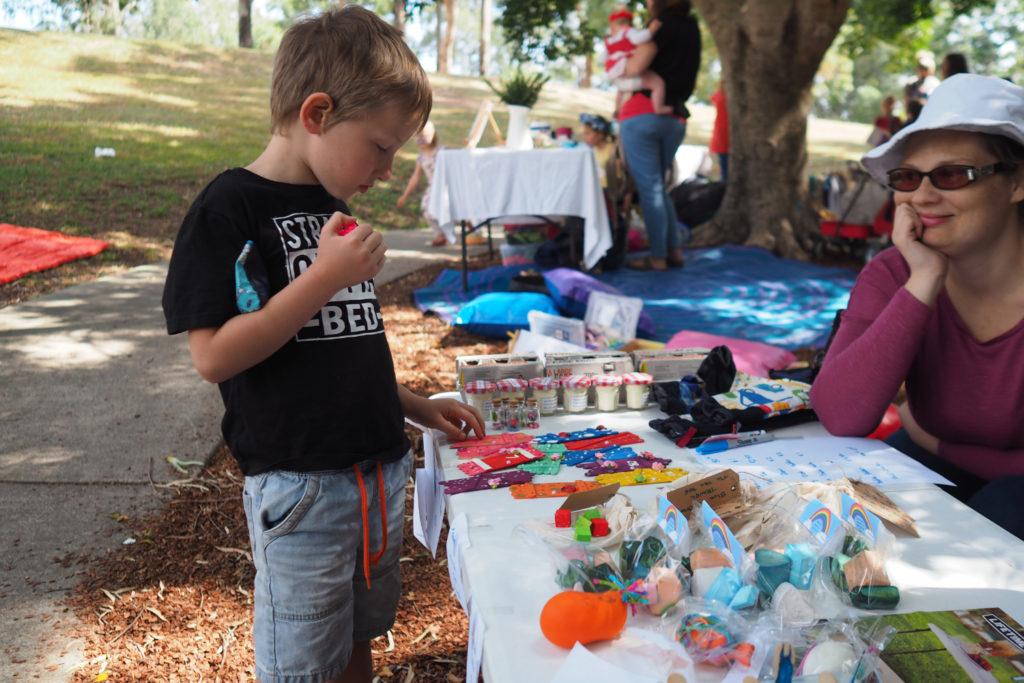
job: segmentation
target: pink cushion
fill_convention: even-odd
[[[726,345],[731,351],[737,370],[759,377],[768,377],[770,369],[782,369],[797,360],[795,356],[785,349],[754,341],[733,338],[694,331],[680,331],[666,343],[665,348],[679,348],[698,347],[713,348],[719,345]]]

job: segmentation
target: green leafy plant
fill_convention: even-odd
[[[520,68],[515,73],[508,77],[500,80],[496,87],[489,79],[484,79],[493,92],[506,104],[533,107],[536,103],[543,85],[549,81],[551,76],[544,76],[540,74],[524,74]]]

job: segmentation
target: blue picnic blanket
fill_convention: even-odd
[[[664,272],[636,271],[625,268],[593,276],[599,280],[616,288],[625,295],[644,299],[644,309],[655,321],[654,341],[666,342],[677,332],[687,330],[761,342],[788,349],[810,346],[822,347],[827,339],[835,313],[845,307],[856,276],[855,271],[779,258],[761,248],[728,245],[720,247],[687,251],[685,267]],[[508,290],[513,278],[523,270],[523,265],[493,267],[469,273],[468,291],[462,292],[461,270],[444,270],[430,286],[419,289],[413,295],[419,310],[433,312],[450,323],[464,304],[483,293]]]

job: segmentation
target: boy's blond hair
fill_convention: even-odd
[[[428,77],[414,54],[405,43],[401,32],[370,11],[356,5],[349,4],[295,24],[285,32],[275,57],[270,100],[272,133],[282,132],[295,120],[305,99],[312,94],[322,91],[330,96],[334,105],[324,125],[325,129],[341,121],[364,119],[383,108],[393,106],[403,113],[418,118],[417,129],[428,120],[432,105],[432,93]]]

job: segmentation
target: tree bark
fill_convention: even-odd
[[[394,16],[394,20],[393,25],[404,34],[405,30],[405,22],[406,18],[405,5],[405,0],[394,0],[393,6]]]
[[[493,9],[491,0],[481,0],[481,15],[480,30],[479,53],[479,75],[486,77],[488,73],[490,61],[489,56],[491,40],[493,17]]]
[[[239,15],[238,24],[238,43],[240,48],[253,48],[252,32],[251,13],[252,0],[238,0],[238,11]]]
[[[592,81],[594,62],[594,53],[588,53],[585,57],[584,68],[579,81],[579,87],[584,88],[592,88]]]
[[[448,74],[453,59],[454,47],[454,38],[456,15],[456,0],[443,0],[444,14],[444,30],[442,35],[439,18],[438,35],[439,39],[438,50],[438,68],[437,70],[439,74]]]
[[[805,258],[818,232],[818,221],[810,203],[806,173],[807,155],[807,119],[811,103],[810,88],[823,56],[839,31],[853,0],[693,0],[715,41],[722,62],[723,87],[728,108],[730,137],[728,187],[721,207],[712,221],[698,230],[695,236],[703,244],[737,243],[763,247],[786,258]]]

